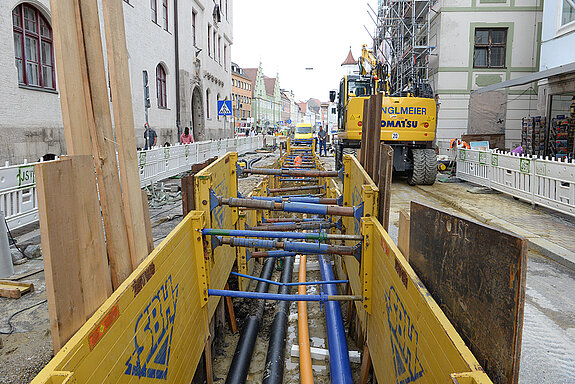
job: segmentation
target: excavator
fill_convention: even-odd
[[[343,154],[354,154],[361,146],[364,101],[372,95],[383,93],[381,128],[381,140],[394,148],[393,169],[395,173],[407,175],[407,180],[410,185],[434,185],[437,173],[437,162],[436,153],[432,146],[436,129],[436,104],[431,86],[427,83],[412,81],[406,90],[399,90],[392,93],[389,86],[387,66],[378,61],[373,52],[363,45],[362,54],[359,60],[359,75],[346,75],[340,80],[339,91],[330,91],[330,101],[334,102],[339,92],[338,103],[338,140],[335,153],[337,169],[341,168]]]

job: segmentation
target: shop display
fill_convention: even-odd
[[[524,153],[532,155],[543,155],[545,147],[545,119],[539,115],[534,117],[526,117],[522,118],[522,146],[524,150]]]

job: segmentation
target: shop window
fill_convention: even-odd
[[[166,77],[166,73],[164,68],[160,63],[156,68],[156,78],[157,92],[158,108],[167,108],[167,100]]]
[[[507,28],[479,28],[475,29],[474,44],[473,68],[505,68],[507,32]]]
[[[20,85],[55,90],[55,75],[52,31],[51,27],[47,21],[36,8],[31,5],[25,3],[17,6],[12,12],[15,62],[18,72],[18,81]]]
[[[563,0],[561,16],[561,26],[571,23],[575,21],[575,1],[569,0]]]

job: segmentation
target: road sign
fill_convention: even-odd
[[[217,103],[218,115],[223,116],[227,116],[232,115],[232,101],[230,100],[218,100]]]
[[[279,121],[278,123],[279,125],[283,125],[284,123],[284,121]]]
[[[291,124],[292,123],[291,119],[289,119],[285,122],[288,124]]]

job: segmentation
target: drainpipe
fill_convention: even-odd
[[[270,328],[270,337],[266,359],[265,369],[263,375],[263,384],[282,384],[283,380],[285,357],[285,348],[290,302],[286,301],[280,301],[277,305],[277,310]],[[281,277],[281,283],[289,284],[292,280],[292,276],[294,257],[285,257]],[[282,285],[277,293],[284,294],[290,294],[290,285]]]
[[[250,314],[245,323],[230,366],[226,380],[226,384],[246,383],[248,372],[252,357],[261,321],[264,313],[265,305],[265,300],[258,300],[254,310]],[[275,262],[275,258],[268,258],[262,269],[260,277],[268,280],[271,278]],[[269,284],[264,282],[259,282],[256,289],[257,293],[264,293],[268,291]]]
[[[181,122],[180,93],[180,77],[179,73],[180,69],[179,56],[179,39],[178,6],[178,0],[174,0],[174,34],[175,56],[175,72],[176,94],[176,116],[177,138],[178,143],[181,134],[182,134]]]

